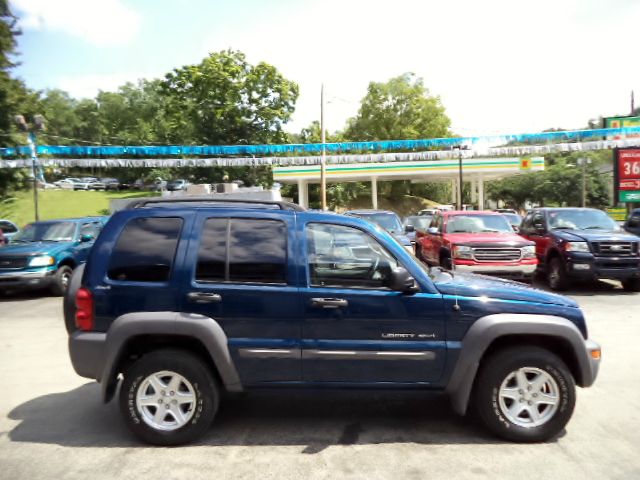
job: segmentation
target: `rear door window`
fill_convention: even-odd
[[[183,223],[182,218],[170,217],[153,217],[149,218],[136,218],[129,221],[126,225],[117,241],[111,256],[107,274],[110,279],[121,281],[156,282],[165,282],[169,280],[170,275]]]
[[[226,281],[230,282],[249,283],[286,284],[287,250],[287,228],[284,222],[278,220],[262,219],[229,219],[213,218],[205,221],[203,226],[196,270],[196,280],[202,282]]]

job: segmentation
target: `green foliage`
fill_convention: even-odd
[[[607,151],[589,153],[555,154],[546,159],[547,165],[544,171],[525,174],[507,178],[489,183],[487,190],[489,198],[502,201],[513,208],[522,209],[527,202],[550,206],[580,206],[582,199],[582,167],[578,165],[577,158],[591,158],[592,163],[588,164],[585,170],[586,184],[586,206],[601,208],[611,205],[610,191],[611,179],[609,175],[601,173],[600,168],[611,162],[611,152]]]
[[[288,121],[293,113],[299,90],[297,84],[284,78],[273,66],[262,62],[254,66],[249,64],[241,52],[229,50],[211,54],[199,64],[185,66],[167,74],[161,85],[161,92],[167,100],[166,108],[170,140],[187,137],[190,141],[207,144],[264,143],[280,143],[286,140],[286,135],[282,130],[282,125]]]
[[[430,95],[421,78],[417,78],[412,74],[408,73],[392,79],[385,83],[370,82],[366,96],[362,99],[360,108],[356,117],[349,120],[345,134],[346,138],[355,141],[366,141],[396,139],[411,139],[444,137],[449,136],[450,120],[447,116],[439,98]]]

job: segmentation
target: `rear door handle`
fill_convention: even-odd
[[[333,309],[338,308],[344,308],[348,306],[348,301],[344,299],[334,298],[311,298],[311,306],[318,308],[329,308]]]
[[[207,292],[189,292],[187,295],[188,300],[193,302],[202,304],[207,303],[221,303],[222,299],[221,295],[213,293]]]

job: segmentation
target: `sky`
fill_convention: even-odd
[[[94,96],[100,90],[113,90],[128,81],[161,77],[174,68],[199,63],[208,53],[230,48],[244,52],[251,63],[264,61],[275,66],[285,77],[300,84],[300,94],[292,120],[284,129],[296,133],[320,117],[320,86],[325,84],[325,127],[331,131],[343,129],[348,118],[355,115],[370,81],[383,82],[409,71],[423,78],[429,93],[440,97],[456,134],[465,136],[536,132],[548,128],[583,129],[593,117],[629,114],[631,90],[635,90],[636,107],[640,105],[640,67],[637,50],[640,26],[640,0],[538,0],[534,3],[509,0],[404,0],[400,1],[358,0],[63,0],[10,0],[10,5],[19,18],[23,34],[18,38],[21,64],[15,71],[31,89],[61,88],[77,98]]]

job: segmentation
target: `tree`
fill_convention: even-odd
[[[208,144],[260,143],[279,143],[285,141],[287,137],[281,126],[291,118],[299,92],[297,84],[284,78],[273,66],[262,62],[254,66],[248,63],[241,52],[229,50],[211,54],[199,64],[185,66],[167,74],[162,82],[162,91],[166,98],[170,141],[187,138],[192,142]]]
[[[425,87],[422,79],[408,73],[392,79],[385,83],[370,82],[366,96],[362,99],[360,108],[357,116],[349,120],[345,136],[352,141],[367,141],[391,139],[412,139],[445,137],[449,136],[450,120],[445,113],[439,97],[431,96]]]
[[[16,42],[15,37],[21,33],[16,28],[17,19],[10,10],[7,0],[0,0],[0,146],[12,144],[10,134],[14,131],[13,124],[14,117],[17,113],[17,105],[19,98],[17,98],[24,88],[21,82],[10,77],[10,70],[16,65],[12,59],[16,52]]]

